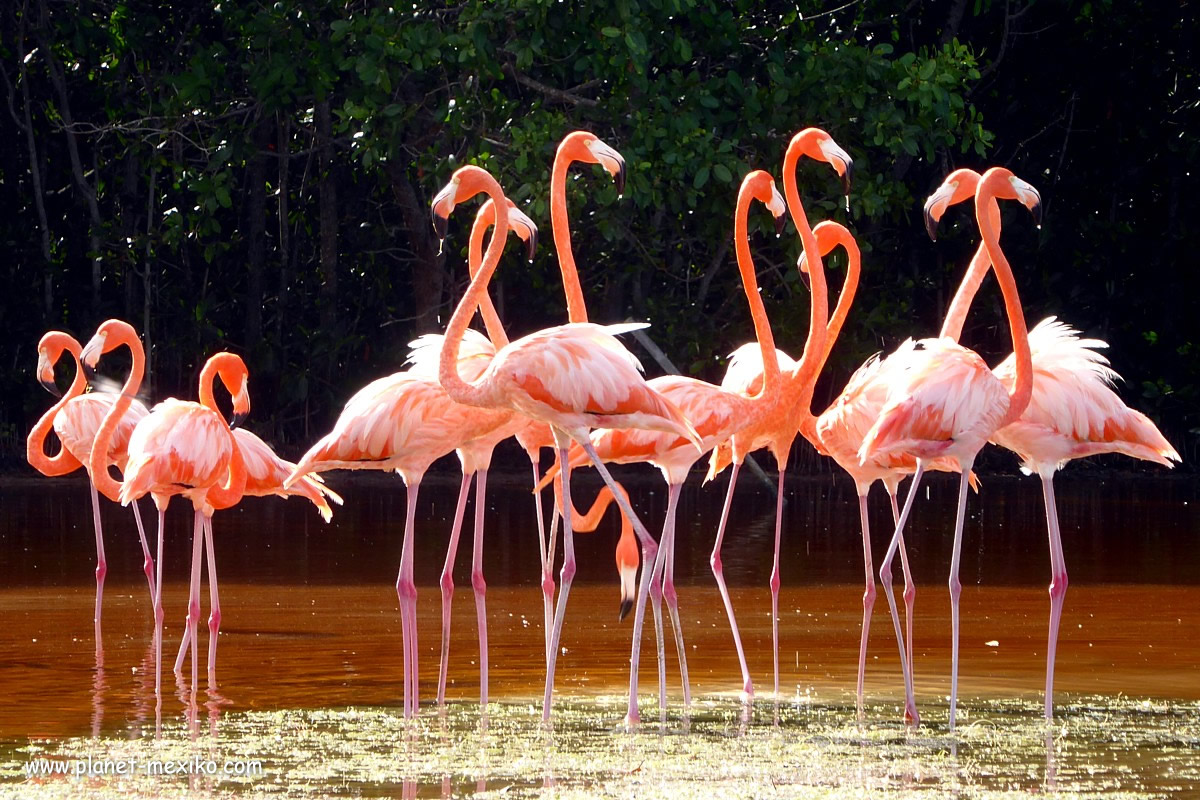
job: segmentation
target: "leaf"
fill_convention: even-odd
[[[718,180],[724,183],[728,183],[732,181],[733,176],[729,169],[724,164],[718,163],[712,167],[712,175]]]
[[[609,26],[601,28],[601,33],[605,36],[611,38],[617,38],[621,36],[621,31],[617,28]]]
[[[710,174],[710,170],[708,166],[702,166],[697,172],[693,180],[693,188],[700,190],[708,182]]]

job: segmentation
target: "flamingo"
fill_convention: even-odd
[[[96,434],[89,464],[98,491],[124,505],[150,493],[159,511],[160,526],[155,587],[155,633],[156,695],[161,694],[162,600],[162,523],[170,496],[181,495],[192,502],[194,510],[193,543],[189,603],[186,624],[192,644],[192,692],[197,689],[196,629],[200,612],[199,579],[206,518],[210,518],[216,505],[232,505],[241,495],[247,478],[240,449],[230,432],[230,426],[216,406],[212,385],[218,376],[233,398],[233,418],[236,425],[250,410],[246,368],[241,359],[232,353],[218,353],[209,358],[199,375],[199,404],[170,398],[158,404],[135,427],[129,439],[127,468],[120,483],[109,475],[101,454],[107,449],[141,382],[145,361],[142,346],[133,327],[115,318],[102,324],[81,353],[84,370],[94,370],[101,355],[126,345],[132,353],[132,367],[121,392]],[[210,643],[208,666],[210,674],[215,670],[215,640]]]
[[[773,338],[758,337],[765,345],[761,350],[765,362],[757,391],[771,407],[771,411],[734,434],[728,447],[714,448],[706,483],[731,462],[733,467],[710,564],[724,599],[742,669],[745,696],[753,696],[753,690],[733,610],[724,581],[721,554],[726,524],[738,473],[746,455],[765,446],[775,458],[779,470],[776,512],[774,559],[769,584],[771,589],[774,692],[779,692],[778,618],[779,567],[784,479],[791,446],[798,432],[797,409],[809,406],[824,347],[827,313],[823,270],[813,270],[813,301],[810,308],[810,330],[801,359],[795,363],[789,359],[782,366],[777,358],[766,358],[765,353],[775,352]],[[784,197],[811,263],[818,260],[817,245],[800,198],[796,181],[796,170],[802,155],[830,164],[843,181],[843,188],[848,193],[853,167],[853,160],[824,130],[809,127],[794,135],[785,152],[783,168]],[[750,394],[753,368],[740,369],[731,362],[732,375],[727,375],[722,386]],[[743,355],[754,351],[749,347]]]
[[[657,431],[600,429],[592,433],[590,441],[601,460],[619,463],[649,463],[659,468],[668,485],[668,505],[651,587],[661,582],[673,625],[682,679],[685,706],[691,704],[684,645],[673,578],[675,523],[679,494],[692,466],[707,452],[759,417],[771,412],[769,396],[764,393],[740,393],[690,377],[670,375],[649,380],[647,384],[677,405],[701,437],[703,451],[698,453],[687,437]],[[734,218],[735,255],[759,341],[745,346],[759,353],[773,345],[769,323],[759,290],[749,245],[748,221],[750,205],[755,199],[765,204],[781,227],[786,218],[786,204],[769,174],[758,169],[747,174],[739,189]],[[588,456],[580,446],[573,444],[569,454],[571,468],[588,464]],[[743,668],[744,691],[752,692],[744,657],[735,629],[735,641]],[[729,596],[722,580],[720,588],[727,609],[731,608]],[[660,679],[660,707],[665,709],[665,684]],[[636,681],[636,664],[631,669],[631,681]]]
[[[988,210],[999,199],[1017,199],[1037,216],[1040,212],[1040,196],[1034,188],[1005,168],[993,167],[980,179],[975,194],[977,219],[988,256],[994,266],[1002,290],[1014,345],[1015,381],[1007,387],[988,368],[979,355],[947,338],[905,342],[899,350],[909,360],[903,375],[898,377],[888,400],[859,449],[860,463],[891,452],[909,453],[917,459],[917,467],[900,518],[881,567],[880,577],[887,595],[900,651],[906,694],[905,717],[919,723],[913,696],[911,675],[891,586],[891,564],[928,458],[941,457],[957,459],[961,477],[949,582],[952,625],[952,665],[949,725],[953,731],[956,716],[960,581],[958,577],[969,471],[978,452],[994,432],[1017,419],[1028,405],[1032,387],[1031,357],[1025,321],[1012,271],[999,245],[998,214]],[[954,193],[969,197],[970,191],[960,186]]]
[[[283,482],[296,465],[279,457],[270,446],[253,432],[240,427],[232,430],[233,437],[240,449],[246,474],[243,496],[267,497],[274,496],[285,498],[296,496],[304,497],[312,503],[325,523],[331,522],[333,512],[329,501],[340,505],[344,502],[336,492],[325,486],[321,477],[315,474],[303,477],[289,488],[284,489]],[[207,548],[207,576],[210,587],[210,614],[208,622],[210,645],[210,657],[215,664],[215,644],[218,636],[221,617],[214,552],[209,543]],[[190,643],[190,630],[185,630],[174,666],[174,672],[180,672]],[[204,536],[206,543],[212,542],[211,518],[205,517]],[[213,510],[221,510],[234,503],[214,497]]]
[[[43,336],[38,345],[38,377],[44,388],[60,398],[35,424],[27,437],[27,461],[45,476],[61,476],[88,464],[93,440],[101,421],[114,402],[115,396],[109,392],[85,392],[86,380],[79,364],[81,346],[71,335],[60,331],[50,331]],[[95,572],[97,588],[94,621],[97,652],[102,651],[101,624],[102,596],[107,569],[97,489],[89,473],[89,484],[96,541],[97,564]],[[133,426],[149,412],[141,401],[133,399],[126,413],[119,422],[106,460],[123,471],[127,460],[127,445]],[[155,594],[153,564],[138,506],[134,503],[133,512],[144,556],[143,571],[147,579],[152,603]],[[54,378],[54,367],[64,353],[70,353],[76,368],[71,385],[65,395],[58,391]],[[45,442],[52,427],[62,444],[59,454],[52,457],[45,454]]]
[[[1030,403],[1015,421],[993,433],[989,441],[1018,454],[1024,474],[1037,474],[1042,483],[1051,561],[1050,607],[1044,713],[1047,721],[1053,718],[1053,678],[1058,631],[1068,582],[1053,486],[1053,475],[1072,459],[1104,453],[1121,453],[1171,468],[1181,457],[1147,416],[1126,406],[1112,388],[1120,377],[1097,350],[1109,346],[1101,340],[1080,338],[1079,332],[1051,316],[1042,320],[1028,333],[1033,375]],[[958,170],[926,203],[927,224],[932,238],[938,221],[952,199],[965,200],[952,184],[958,180],[975,186],[981,177],[972,170]],[[956,337],[971,300],[990,267],[984,259],[970,267],[960,307],[945,323]],[[992,371],[1005,386],[1015,386],[1017,376],[1015,355],[1010,355]]]
[[[476,479],[476,513],[472,581],[476,599],[480,648],[481,706],[487,707],[488,674],[485,591],[482,569],[483,516],[486,473],[494,447],[524,426],[525,420],[509,411],[480,409],[455,402],[439,384],[433,368],[444,348],[444,336],[429,334],[413,342],[409,360],[411,368],[371,382],[350,398],[330,433],[320,439],[302,457],[283,485],[290,486],[306,474],[334,469],[371,469],[396,471],[405,483],[407,500],[404,544],[396,587],[401,613],[404,660],[404,717],[415,716],[419,707],[417,658],[416,589],[412,573],[412,542],[416,503],[422,478],[432,463],[443,456],[456,451],[462,467],[463,475],[441,583],[443,612],[442,645],[438,700],[442,704],[448,665],[449,627],[453,585],[451,573],[471,480]],[[457,356],[473,378],[487,368],[496,351],[494,343],[472,330],[467,337],[467,347]],[[506,220],[510,215],[519,221],[512,229],[532,244],[536,241],[536,226],[502,197]],[[489,298],[483,296],[484,318],[495,335],[504,336]],[[494,231],[492,241],[498,259],[509,227]],[[480,213],[475,226],[481,238],[492,212]]]
[[[455,205],[484,192],[496,203],[496,229],[479,273],[472,281],[451,319],[439,363],[439,381],[453,400],[487,409],[509,409],[551,425],[559,457],[564,496],[570,497],[567,448],[572,439],[585,447],[608,486],[616,493],[611,476],[588,441],[588,430],[597,427],[634,427],[668,431],[688,437],[699,448],[701,439],[676,406],[646,385],[636,358],[618,342],[614,335],[645,326],[640,324],[602,326],[591,323],[573,323],[540,330],[502,347],[480,377],[470,384],[457,372],[458,353],[474,306],[480,302],[499,260],[501,245],[509,224],[503,192],[493,177],[480,167],[466,166],[456,171],[448,184],[434,198],[432,209],[435,231],[442,238]],[[575,561],[569,503],[563,505],[564,565],[560,574],[561,586],[552,633],[542,717],[549,720],[556,657]],[[645,553],[653,540],[622,495],[615,499],[632,523]],[[649,586],[650,570],[644,570],[638,600],[639,613]],[[626,723],[637,724],[636,697]],[[639,614],[635,613],[634,631],[640,630]],[[406,534],[406,554],[410,554],[411,537]],[[635,658],[641,642],[635,637],[633,647]]]

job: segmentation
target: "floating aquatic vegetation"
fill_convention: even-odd
[[[700,697],[687,718],[672,714],[664,723],[648,713],[638,733],[621,730],[622,698],[615,696],[559,701],[552,726],[543,726],[535,703],[493,703],[483,723],[477,704],[452,702],[442,714],[426,707],[418,720],[407,723],[395,708],[372,708],[231,712],[202,708],[193,719],[164,720],[161,736],[77,738],[0,746],[0,798],[225,796],[252,797],[404,796],[716,798],[723,797],[935,797],[1000,798],[1055,791],[1057,797],[1155,798],[1200,785],[1200,703],[1153,701],[1097,696],[1062,702],[1054,725],[1044,724],[1038,701],[974,701],[955,734],[946,731],[945,709],[929,708],[925,725],[912,733],[893,720],[894,707],[868,707],[867,723],[858,723],[852,707],[822,704],[803,698],[778,704],[759,699],[752,708],[727,697]],[[131,774],[27,775],[34,764],[89,764],[95,773],[105,762],[133,764]]]

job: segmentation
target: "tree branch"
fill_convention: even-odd
[[[513,64],[504,64],[504,70],[518,83],[534,90],[553,100],[577,106],[597,107],[600,103],[596,100],[579,96],[571,92],[551,87],[517,71]],[[582,84],[585,88],[588,84]]]

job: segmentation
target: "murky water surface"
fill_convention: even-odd
[[[772,701],[768,580],[774,500],[745,477],[724,557],[759,698],[749,707],[738,699],[740,672],[707,561],[724,486],[684,492],[676,571],[695,700],[685,716],[672,644],[667,645],[668,708],[665,723],[658,718],[653,634],[647,626],[641,679],[643,726],[635,736],[620,732],[628,676],[629,622],[617,622],[614,520],[577,542],[581,562],[561,644],[553,727],[540,725],[543,632],[535,522],[526,479],[491,480],[486,555],[492,700],[484,725],[479,710],[475,612],[469,577],[470,530],[460,547],[447,710],[435,709],[440,608],[437,579],[457,487],[453,479],[426,482],[420,497],[417,556],[422,717],[403,721],[400,623],[394,588],[405,496],[397,478],[348,479],[335,473],[330,481],[348,501],[328,527],[300,501],[250,500],[215,522],[223,616],[216,683],[176,684],[168,671],[183,621],[190,515],[181,507],[168,514],[166,687],[160,708],[154,700],[148,595],[129,511],[105,507],[109,567],[101,655],[93,640],[94,548],[86,489],[81,480],[17,481],[0,489],[0,796],[167,796],[221,794],[288,796],[813,796],[1003,796],[1054,791],[1060,796],[1161,796],[1200,787],[1200,496],[1200,484],[1189,480],[1064,479],[1059,494],[1069,585],[1056,674],[1060,710],[1053,727],[1041,723],[1048,574],[1044,520],[1036,481],[991,479],[972,503],[963,558],[960,730],[946,732],[950,609],[945,584],[955,487],[936,480],[915,516],[909,547],[917,574],[916,683],[924,725],[909,733],[898,722],[901,694],[896,644],[883,596],[876,602],[868,660],[866,720],[855,719],[853,689],[861,617],[862,559],[854,494],[838,479],[803,480],[790,485],[785,512],[781,633],[782,697]],[[122,760],[139,765],[133,776],[26,776],[43,757],[59,762]],[[258,760],[257,775],[149,775],[149,762],[239,763]],[[653,526],[666,504],[661,484],[630,482],[634,502]],[[873,535],[877,561],[890,530],[883,493],[874,498]],[[576,501],[583,506],[595,487],[585,484]]]

